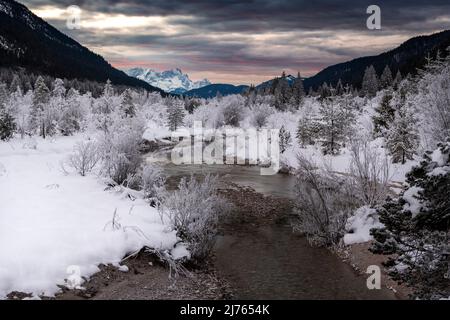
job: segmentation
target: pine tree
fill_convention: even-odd
[[[136,113],[135,107],[133,103],[133,100],[131,95],[131,91],[130,89],[126,89],[122,94],[122,99],[120,107],[122,111],[126,117],[134,117]]]
[[[364,74],[362,85],[362,91],[364,95],[369,97],[373,97],[375,96],[379,86],[378,83],[378,78],[375,70],[373,66],[372,65],[368,67],[367,67]]]
[[[50,97],[50,93],[48,88],[46,85],[42,76],[38,76],[37,81],[36,79],[35,87],[33,95],[33,103],[31,113],[31,128],[34,130],[39,129],[39,134],[45,139],[47,131],[45,115],[45,110],[48,104]]]
[[[338,153],[345,138],[344,134],[349,120],[347,112],[336,100],[329,98],[322,101],[319,110],[321,119],[320,130],[320,137],[322,141],[323,150],[324,154],[330,154],[334,155]]]
[[[11,82],[10,87],[10,92],[12,93],[18,91],[18,90],[22,90],[21,82],[19,76],[16,74],[15,74]]]
[[[8,92],[6,84],[0,82],[0,140],[7,140],[11,138],[16,128],[15,122],[13,117],[7,107],[7,105],[9,102]]]
[[[292,141],[290,132],[286,130],[285,129],[283,124],[279,132],[279,144],[280,152],[283,153],[285,152],[287,148],[291,145]]]
[[[53,83],[53,87],[52,94],[53,97],[63,98],[65,96],[66,90],[64,85],[64,81],[62,79],[56,78]]]
[[[375,138],[380,137],[385,135],[389,129],[391,123],[393,122],[395,114],[395,109],[391,105],[392,96],[392,92],[388,90],[384,94],[381,102],[379,106],[375,108],[375,114],[372,119],[373,120],[374,130],[373,134]]]
[[[418,166],[414,167],[407,175],[407,181],[408,189],[401,193],[398,199],[389,199],[377,212],[384,227],[370,230],[375,239],[371,251],[377,254],[387,254],[391,256],[385,264],[389,268],[390,274],[395,280],[405,283],[413,289],[414,297],[422,299],[433,299],[448,298],[450,294],[450,278],[448,277],[450,257],[450,199],[448,192],[450,185],[450,142],[439,144],[438,148],[433,153],[427,152]]]
[[[399,70],[398,70],[396,75],[394,79],[392,84],[393,84],[394,89],[397,89],[400,84],[402,80],[402,76]]]
[[[401,162],[403,165],[407,159],[412,159],[415,151],[418,145],[419,138],[417,132],[416,125],[417,121],[415,119],[413,114],[407,106],[402,106],[396,110],[394,118],[386,138],[386,143],[392,157],[393,162],[396,163]]]
[[[380,86],[381,88],[385,89],[392,85],[393,83],[393,79],[391,71],[388,65],[386,65],[380,78]]]
[[[335,88],[336,95],[343,95],[345,92],[341,79],[339,79],[336,85],[336,90]]]
[[[302,148],[307,147],[305,146],[314,144],[316,140],[319,136],[320,126],[319,122],[306,115],[299,119],[297,130],[297,134],[296,136]]]
[[[287,109],[287,105],[290,100],[292,94],[291,89],[287,80],[285,72],[283,70],[282,76],[277,80],[276,85],[274,90],[275,102],[275,108],[279,110],[284,111]]]
[[[172,98],[168,100],[167,113],[168,111],[168,120],[169,128],[172,132],[173,131],[177,130],[179,127],[183,125],[184,118],[185,116],[185,112],[183,102],[178,100],[179,99]]]
[[[303,83],[303,81],[301,77],[300,72],[298,72],[297,79],[296,77],[292,85],[292,94],[293,100],[295,104],[295,108],[298,109],[301,105],[303,101],[305,94]]]

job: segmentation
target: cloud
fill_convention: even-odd
[[[429,33],[448,28],[450,20],[450,2],[437,0],[425,1],[385,1],[377,3],[381,7],[382,31],[370,31],[366,29],[366,8],[373,1],[351,1],[324,0],[306,1],[284,0],[279,1],[259,0],[242,1],[232,0],[202,0],[190,1],[168,0],[106,0],[90,1],[56,0],[25,0],[26,4],[61,30],[102,55],[116,66],[126,68],[135,65],[164,68],[179,67],[190,73],[192,78],[209,76],[215,82],[249,83],[264,80],[278,74],[283,70],[294,73],[298,69],[305,75],[311,75],[328,65],[364,55],[376,54],[395,46],[413,35]],[[82,10],[82,30],[68,30],[65,26],[65,7],[77,4]]]

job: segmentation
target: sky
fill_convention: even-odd
[[[296,75],[299,70],[304,77],[313,75],[327,66],[362,56],[378,54],[395,47],[413,36],[432,33],[450,28],[450,0],[406,1],[349,0],[345,1],[327,0],[280,0],[276,1],[262,0],[97,0],[19,0],[36,14],[93,51],[100,54],[114,66],[123,70],[134,67],[150,68],[158,71],[179,68],[193,80],[208,78],[212,83],[257,84],[278,75],[283,71]],[[370,15],[366,13],[367,7],[374,4],[381,8],[381,30],[368,30],[365,22]],[[66,23],[71,14],[67,7],[76,5],[81,9],[80,29],[69,29]]]

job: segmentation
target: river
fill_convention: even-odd
[[[215,267],[220,277],[224,277],[234,290],[234,298],[239,299],[395,299],[395,295],[387,289],[375,290],[369,290],[366,285],[366,278],[357,274],[351,267],[327,249],[311,247],[305,238],[293,232],[288,220],[283,221],[262,226],[249,224],[241,225],[218,236],[214,249]],[[230,182],[243,186],[251,187],[257,192],[271,196],[286,198],[293,198],[294,177],[289,175],[281,174],[270,176],[261,176],[258,167],[230,165],[174,165],[166,162],[163,167],[167,175],[176,180],[181,177],[188,176],[192,173],[196,175],[213,174],[218,174],[224,183]]]

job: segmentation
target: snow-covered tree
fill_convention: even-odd
[[[377,74],[374,67],[371,65],[365,69],[365,72],[363,77],[362,88],[362,93],[366,96],[370,97],[374,97],[379,87]]]
[[[59,129],[63,135],[70,135],[81,129],[81,123],[83,119],[82,109],[80,105],[80,96],[78,91],[72,88],[68,92],[66,98],[62,107],[62,111],[61,116],[58,123]]]
[[[276,109],[283,111],[287,109],[287,105],[292,95],[291,89],[289,84],[286,78],[286,75],[284,71],[279,79],[277,79],[275,89],[274,88],[275,105],[274,105]]]
[[[320,129],[319,133],[324,153],[333,155],[337,154],[346,138],[345,134],[352,120],[352,117],[348,108],[346,108],[345,104],[339,103],[337,99],[328,98],[322,101],[319,109],[320,121]]]
[[[121,98],[122,100],[120,106],[120,108],[123,113],[126,117],[134,117],[136,114],[136,109],[134,105],[133,100],[131,93],[132,93],[130,89],[126,89],[122,94]]]
[[[113,121],[111,113],[115,110],[114,95],[114,91],[111,82],[108,80],[105,85],[103,91],[102,95],[96,100],[94,114],[95,112],[95,119],[97,123],[97,127],[105,133],[107,133]]]
[[[418,146],[419,138],[416,125],[417,121],[409,107],[405,105],[397,109],[393,120],[390,126],[386,139],[386,145],[392,157],[393,163],[401,162],[403,165],[407,159],[412,159],[415,152]]]
[[[413,289],[415,298],[430,299],[448,298],[450,294],[450,278],[448,277],[450,257],[450,198],[448,194],[450,183],[450,142],[442,143],[434,152],[427,152],[420,164],[412,169],[407,175],[408,188],[396,199],[390,199],[381,207],[377,211],[385,228],[372,229],[372,233],[375,239],[374,246],[371,248],[372,252],[392,255],[386,264],[390,269],[390,274],[394,279],[405,283]]]
[[[307,145],[311,145],[315,143],[319,136],[321,126],[320,122],[315,119],[313,119],[310,115],[306,114],[300,118],[298,123],[297,130],[297,134],[296,136],[302,148],[306,147]]]
[[[393,79],[391,71],[388,65],[386,65],[380,78],[380,87],[384,89],[385,89],[392,85],[393,81]]]
[[[36,81],[34,90],[33,95],[33,105],[31,111],[30,119],[31,123],[31,128],[34,130],[39,130],[39,134],[44,138],[45,138],[48,131],[47,125],[49,125],[48,120],[46,116],[46,108],[48,107],[50,96],[50,92],[42,76],[38,76]]]
[[[394,119],[395,113],[395,109],[391,106],[392,94],[391,90],[386,90],[383,96],[379,106],[375,107],[375,113],[372,118],[374,126],[374,131],[373,133],[374,137],[378,137],[385,136],[390,126]]]
[[[176,130],[183,125],[184,120],[185,116],[185,112],[184,105],[183,101],[175,98],[169,98],[167,101],[167,108],[168,120],[169,128],[172,132]]]
[[[279,144],[280,152],[283,153],[285,152],[288,147],[292,144],[292,141],[290,132],[285,129],[284,125],[282,125],[279,132]]]
[[[291,100],[293,100],[294,105],[295,109],[298,109],[302,104],[305,94],[303,83],[301,76],[299,71],[298,74],[293,83],[291,88],[292,96]]]
[[[16,128],[16,125],[12,114],[9,105],[10,101],[9,94],[5,83],[0,83],[0,140],[7,140],[11,138]]]
[[[392,83],[394,88],[397,89],[401,82],[403,78],[402,77],[400,70],[398,70],[394,79]]]

